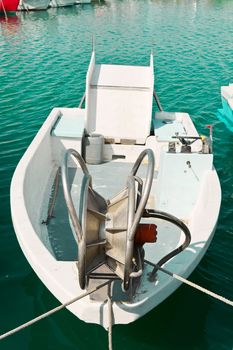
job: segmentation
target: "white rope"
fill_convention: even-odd
[[[0,340],[12,335],[17,332],[24,329],[37,322],[57,312],[75,302],[91,294],[104,286],[108,285],[108,311],[109,325],[108,332],[109,350],[112,350],[112,330],[113,318],[112,320],[113,314],[112,306],[111,291],[111,283],[108,281],[88,291],[77,297],[76,297],[61,305],[21,325],[1,335],[0,336]],[[207,289],[200,286],[186,279],[155,264],[149,261],[145,260],[145,262],[161,271],[178,280],[218,300],[233,307],[233,301],[230,300],[216,293],[212,292]]]
[[[199,285],[188,280],[182,277],[159,266],[153,263],[146,260],[144,261],[152,266],[156,267],[161,271],[178,280],[210,296],[222,302],[231,306],[233,306],[233,301],[230,300],[226,298],[205,288],[200,286]]]
[[[61,306],[56,307],[45,313],[11,330],[1,335],[0,336],[0,340],[12,335],[17,332],[24,329],[29,326],[57,312],[71,304],[89,295],[108,284],[109,284],[109,281],[108,281],[104,283],[98,286],[97,286],[89,291],[88,291],[77,297],[76,297],[65,303],[60,305]]]

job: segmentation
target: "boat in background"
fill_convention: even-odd
[[[75,0],[51,0],[50,3],[50,7],[60,7],[71,6],[75,4]]]
[[[18,5],[18,10],[45,10],[49,7],[50,1],[51,0],[20,0],[19,7]]]
[[[83,321],[100,324],[107,329],[112,324],[126,324],[134,321],[158,305],[176,290],[181,283],[162,272],[159,267],[164,266],[178,275],[188,277],[203,257],[213,237],[217,223],[221,200],[221,190],[218,176],[214,168],[212,149],[203,137],[199,136],[188,113],[163,112],[154,90],[154,71],[152,54],[149,66],[132,66],[105,64],[96,64],[93,50],[87,74],[85,94],[78,108],[54,108],[18,164],[11,183],[11,211],[14,228],[20,245],[28,261],[41,280],[56,298],[62,303],[82,295],[85,288],[88,292],[93,289],[102,287],[89,296],[70,304],[67,308]],[[152,115],[153,95],[160,110]],[[112,308],[110,313],[106,301],[111,298]],[[82,107],[85,98],[85,108]]]
[[[225,123],[225,124],[229,130],[233,132],[233,84],[229,84],[228,86],[223,86],[221,87],[221,91],[222,109],[219,109],[217,115],[220,120]]]
[[[76,4],[90,4],[91,2],[91,0],[79,0],[74,3]]]
[[[17,10],[19,4],[19,0],[0,0],[0,12],[1,14],[10,13],[15,13]]]

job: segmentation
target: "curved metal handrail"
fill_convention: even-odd
[[[150,280],[153,280],[158,269],[160,267],[173,257],[181,252],[190,244],[191,240],[191,234],[187,226],[180,220],[176,217],[172,215],[161,211],[150,209],[144,211],[143,217],[151,217],[161,219],[172,223],[178,227],[183,231],[185,235],[185,239],[183,243],[177,248],[175,249],[171,252],[166,255],[161,259],[159,261],[154,268],[150,275]]]
[[[137,228],[137,226],[141,218],[145,208],[150,192],[154,174],[154,167],[155,163],[153,151],[150,149],[145,149],[139,156],[136,161],[131,171],[130,176],[131,176],[135,177],[140,166],[143,160],[147,155],[148,159],[148,165],[145,184],[144,187],[139,205],[135,214],[133,222],[129,232],[128,233],[128,239],[132,241],[134,240],[135,233]],[[134,182],[135,184],[135,179]]]
[[[146,204],[149,196],[154,174],[154,163],[155,163],[153,151],[150,149],[145,149],[139,156],[136,161],[132,169],[128,178],[127,185],[129,190],[128,213],[128,226],[127,235],[126,250],[125,261],[124,278],[123,287],[126,291],[129,287],[129,283],[130,277],[135,277],[135,271],[132,275],[131,266],[132,261],[134,246],[134,238],[138,224],[145,209]],[[147,156],[148,158],[148,164],[146,178],[142,193],[141,198],[135,213],[135,178],[138,170],[143,160]]]
[[[81,289],[85,288],[87,283],[86,266],[86,260],[87,246],[86,233],[87,213],[88,191],[90,184],[91,177],[85,174],[83,179],[82,186],[82,193],[80,197],[83,199],[82,204],[80,208],[80,214],[82,233],[81,241],[79,242],[78,249],[78,255],[79,253],[78,259],[79,281],[79,282]]]
[[[85,234],[87,202],[88,188],[92,188],[91,181],[91,177],[84,161],[77,151],[73,149],[68,149],[65,155],[61,170],[63,189],[65,199],[74,229],[78,239],[79,251],[79,259],[78,263],[80,288],[84,289],[86,285],[86,238]],[[128,227],[127,234],[126,253],[124,277],[123,285],[125,290],[128,290],[130,278],[139,277],[142,273],[142,268],[137,271],[131,271],[131,267],[134,249],[134,238],[136,230],[142,215],[144,213],[146,204],[148,199],[153,179],[154,171],[154,155],[151,149],[146,149],[138,157],[132,169],[127,182],[129,199],[128,204]],[[81,222],[79,220],[72,199],[68,182],[68,157],[71,155],[75,157],[81,167],[84,174],[82,190],[82,195],[83,201],[79,215]],[[142,194],[135,212],[135,181],[138,182],[136,174],[142,162],[147,155],[148,159],[148,165],[145,183],[142,189]]]
[[[82,170],[85,176],[86,176],[88,180],[88,184],[91,188],[91,177],[84,161],[80,155],[76,150],[72,149],[68,149],[65,154],[62,166],[61,167],[61,173],[63,189],[65,199],[66,203],[76,235],[79,243],[81,242],[83,234],[81,225],[80,224],[73,202],[70,191],[68,183],[68,157],[71,155],[75,157],[81,167]]]

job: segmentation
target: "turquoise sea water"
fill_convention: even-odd
[[[214,142],[215,164],[222,186],[222,207],[216,234],[206,255],[190,279],[211,290],[233,300],[233,135],[216,117],[217,108],[221,108],[220,86],[233,81],[233,0],[108,0],[94,3],[90,5],[59,9],[51,9],[46,12],[28,13],[18,13],[18,17],[7,22],[0,20],[0,203],[0,334],[44,312],[58,304],[34,273],[21,252],[14,233],[10,213],[9,193],[10,183],[16,165],[53,106],[77,106],[85,88],[85,76],[90,57],[92,35],[95,34],[97,62],[105,63],[148,64],[151,49],[155,57],[155,86],[164,109],[171,111],[184,111],[189,113],[201,134],[207,133],[206,124],[214,124]],[[233,309],[186,286],[181,286],[175,293],[158,307],[133,324],[113,327],[113,350],[185,349],[196,350],[206,349],[215,350],[233,350]],[[38,350],[45,349],[58,350],[107,349],[107,334],[104,329],[96,325],[86,324],[64,310],[0,343],[0,350]]]

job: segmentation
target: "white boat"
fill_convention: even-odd
[[[230,131],[233,131],[233,84],[229,84],[228,86],[222,86],[221,89],[221,93],[222,107],[223,108],[218,110],[218,116],[221,121],[223,121]]]
[[[74,0],[51,0],[50,3],[50,7],[61,7],[70,6],[74,5],[76,1]]]
[[[76,4],[90,4],[91,2],[91,0],[79,0],[74,3]]]
[[[46,10],[49,6],[50,0],[20,0],[19,7],[18,5],[18,10]]]
[[[60,302],[64,303],[105,281],[111,282],[111,288],[105,287],[91,295],[68,306],[69,310],[79,318],[87,322],[97,323],[107,328],[109,324],[106,298],[111,293],[114,324],[126,324],[134,321],[158,305],[177,289],[180,283],[157,269],[162,266],[184,277],[189,276],[204,255],[214,234],[220,209],[221,191],[218,177],[213,165],[213,156],[210,146],[204,138],[200,138],[188,114],[184,113],[159,111],[152,115],[154,78],[153,71],[153,55],[148,66],[133,66],[96,64],[93,51],[86,77],[85,108],[58,108],[53,109],[17,166],[11,183],[11,208],[14,227],[20,245],[26,257],[39,278]]]

